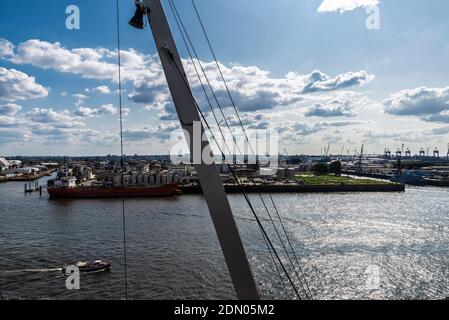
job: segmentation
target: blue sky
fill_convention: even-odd
[[[368,152],[382,152],[384,147],[395,149],[403,143],[415,153],[421,148],[438,148],[445,152],[449,137],[449,18],[449,2],[440,0],[421,1],[415,0],[234,0],[224,1],[196,0],[217,54],[247,126],[256,128],[274,128],[280,131],[281,143],[291,153],[319,153],[321,148],[331,142],[331,152],[338,153],[341,149],[352,150],[364,143]],[[98,155],[119,152],[118,131],[116,65],[116,29],[115,0],[48,0],[19,2],[0,1],[0,132],[0,155],[43,155],[47,154]],[[170,149],[169,134],[176,128],[177,122],[157,57],[150,29],[136,30],[126,25],[134,10],[133,1],[121,0],[121,40],[124,59],[125,151],[129,154],[167,153]],[[175,0],[214,87],[220,96],[222,90],[213,65],[190,1]],[[73,4],[81,9],[81,30],[66,30],[66,7]],[[377,4],[380,16],[380,29],[370,30],[364,25],[368,17],[365,6]],[[187,56],[169,10],[168,2],[163,0],[183,57]],[[196,79],[192,77],[191,82],[200,103],[206,108]],[[186,72],[192,72],[192,64],[185,59]],[[234,121],[231,107],[224,111]]]

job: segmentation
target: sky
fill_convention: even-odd
[[[270,129],[279,131],[279,148],[291,154],[318,154],[330,143],[330,153],[353,152],[364,144],[367,153],[382,153],[386,146],[393,151],[404,145],[415,154],[422,148],[432,150],[436,147],[446,155],[449,139],[449,2],[441,0],[227,0],[195,0],[234,100],[246,129]],[[8,156],[21,155],[95,155],[120,154],[119,135],[116,0],[45,0],[41,1],[0,1],[0,154]],[[126,24],[134,12],[134,0],[120,0],[120,33],[122,62],[125,154],[168,154],[171,148],[170,134],[180,126],[156,51],[152,34],[147,22],[144,30],[135,29]],[[238,122],[196,17],[190,0],[174,0],[199,56],[194,62],[196,66],[202,65],[232,127],[237,127]],[[196,99],[204,111],[208,106],[167,0],[162,0]],[[67,8],[74,4],[80,9],[80,28],[70,30],[66,28]],[[206,113],[211,123],[213,114]]]

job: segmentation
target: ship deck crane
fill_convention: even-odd
[[[129,23],[139,29],[143,29],[143,15],[145,14],[148,18],[163,69],[181,125],[184,130],[192,156],[199,152],[201,155],[210,152],[209,140],[203,138],[205,132],[181,59],[160,0],[145,0],[137,3],[136,13]],[[246,300],[259,300],[259,295],[254,279],[237,227],[229,202],[214,162],[207,164],[201,156],[199,163],[195,165],[203,192],[228,268],[238,298]],[[200,138],[195,140],[195,136]]]

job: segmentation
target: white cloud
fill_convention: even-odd
[[[85,95],[80,93],[75,93],[77,94],[72,94],[72,97],[76,98],[77,100],[75,104],[75,107],[80,107],[84,104],[86,99],[89,97]]]
[[[147,127],[136,129],[128,129],[123,132],[123,136],[125,140],[132,141],[143,141],[153,139],[158,139],[162,141],[166,141],[170,139],[171,133],[179,128],[179,124],[175,122],[169,122],[171,123],[161,124],[156,127]]]
[[[42,124],[51,124],[52,127],[57,128],[70,128],[82,126],[85,124],[78,119],[79,118],[72,116],[68,110],[60,111],[56,111],[52,108],[33,108],[31,111],[24,114],[24,119],[33,123]]]
[[[375,77],[369,74],[365,71],[353,72],[348,72],[344,74],[341,74],[333,78],[317,70],[316,70],[306,77],[307,80],[303,89],[301,93],[308,93],[324,91],[331,91],[361,85],[363,85],[368,82],[372,81]]]
[[[427,122],[428,122],[449,123],[449,110],[445,110],[437,114],[427,115],[422,117],[421,119]]]
[[[368,8],[369,7],[373,7],[379,5],[379,0],[323,0],[321,4],[318,9],[318,12],[322,13],[325,12],[331,12],[338,11],[341,13],[354,10],[360,7]]]
[[[9,60],[16,64],[27,64],[46,69],[53,69],[65,73],[69,73],[81,75],[82,77],[94,79],[113,79],[117,71],[117,66],[112,63],[108,63],[102,60],[102,57],[109,51],[105,49],[95,49],[85,48],[69,50],[63,47],[59,42],[51,43],[35,39],[32,39],[17,45],[14,56]]]
[[[9,58],[14,55],[14,45],[10,42],[4,39],[1,39],[0,37],[0,58]]]
[[[59,42],[52,43],[36,39],[32,39],[21,43],[16,46],[12,56],[7,59],[14,64],[26,64],[45,69],[51,69],[59,72],[79,75],[84,78],[118,82],[117,51],[103,48],[78,48],[70,49],[66,48]],[[146,56],[132,49],[121,51],[122,65],[122,81],[135,81],[149,75],[153,74],[155,66],[159,67],[159,63],[155,62],[155,56]]]
[[[77,93],[76,94],[72,94],[72,97],[74,97],[81,100],[84,100],[88,98],[89,97],[83,94]]]
[[[245,113],[240,115],[240,120],[237,116],[232,114],[226,117],[228,124],[232,127],[240,127],[240,121],[241,120],[242,125],[246,128],[253,129],[267,129],[270,124],[269,120],[266,115],[259,113],[258,114],[254,113]],[[225,121],[221,120],[220,125],[225,125]]]
[[[24,73],[14,69],[7,69],[0,66],[0,99],[7,101],[13,101],[33,99],[40,98],[48,96],[48,90],[41,85],[36,83],[35,78],[28,75]]]
[[[443,127],[435,128],[431,130],[426,132],[427,134],[438,135],[445,135],[449,134],[449,126],[445,126],[447,127]]]
[[[392,141],[399,146],[403,143],[411,144],[420,143],[425,143],[429,142],[429,134],[435,134],[432,133],[420,131],[402,130],[398,129],[393,131],[392,130],[386,131],[373,131],[371,130],[363,133],[363,140],[365,143],[380,144],[388,145]]]
[[[0,144],[6,144],[19,142],[24,140],[25,136],[23,132],[19,130],[10,128],[4,129],[0,128]]]
[[[16,104],[12,103],[7,103],[9,104],[0,105],[0,115],[5,116],[13,116],[22,109],[22,107]]]
[[[352,110],[353,108],[352,104],[350,100],[340,100],[336,99],[326,103],[318,103],[308,108],[305,114],[306,117],[353,117],[357,114]]]
[[[11,116],[4,116],[0,115],[0,128],[9,127],[14,127],[18,125],[19,123],[17,119],[15,117]]]
[[[36,124],[31,127],[31,131],[36,140],[37,143],[64,143],[65,146],[69,142],[70,146],[82,145],[109,146],[116,146],[119,141],[119,134],[103,130],[101,131],[91,129],[79,128],[56,128],[48,125]]]
[[[119,109],[111,104],[106,104],[96,108],[84,107],[80,107],[75,110],[74,113],[76,116],[88,118],[96,117],[102,115],[115,115],[119,114]],[[128,108],[124,108],[123,110],[122,108],[122,113],[125,117],[126,116],[128,115],[130,111]]]
[[[386,113],[399,116],[416,116],[426,121],[435,122],[440,122],[447,118],[447,111],[449,111],[449,87],[443,88],[435,88],[419,87],[421,88],[403,90],[392,95],[391,97],[384,101],[384,109]]]
[[[351,130],[355,129],[352,135],[359,139],[363,139],[363,135],[368,129],[362,127],[363,121],[336,121],[320,122],[306,121],[303,115],[312,116],[330,117],[334,116],[351,117],[358,113],[361,119],[367,120],[372,115],[379,112],[378,104],[372,107],[368,116],[359,111],[373,103],[345,89],[359,87],[373,80],[375,76],[363,70],[330,75],[318,70],[303,74],[292,72],[279,76],[273,76],[269,71],[253,66],[221,65],[228,86],[241,113],[242,120],[246,128],[278,128],[282,133],[282,137],[287,141],[305,141],[305,139],[318,143],[318,138],[329,137],[340,129],[342,135],[351,135]],[[10,62],[33,65],[39,68],[78,75],[82,77],[99,80],[106,83],[97,87],[93,86],[74,97],[78,99],[77,107],[72,113],[55,109],[38,108],[21,116],[4,115],[2,121],[5,126],[14,126],[15,121],[22,119],[27,128],[47,139],[63,141],[67,139],[85,139],[84,143],[108,141],[116,141],[118,135],[110,132],[91,130],[84,127],[83,121],[103,115],[117,115],[118,111],[112,104],[100,106],[89,106],[84,103],[88,96],[96,92],[103,94],[112,93],[112,84],[105,81],[117,81],[116,51],[101,48],[93,49],[88,48],[68,49],[59,44],[36,40],[31,40],[16,46],[8,45],[8,57],[2,56]],[[158,57],[154,55],[144,55],[134,50],[122,50],[123,64],[123,81],[130,87],[128,96],[132,101],[143,105],[144,109],[155,110],[163,121],[177,120],[177,116]],[[218,100],[224,109],[231,126],[239,126],[237,118],[231,115],[230,102],[214,62],[202,62]],[[125,140],[139,142],[147,139],[164,140],[174,128],[168,127],[129,128],[125,134]],[[205,98],[190,61],[184,60],[183,62],[195,95],[204,112],[209,112]],[[430,114],[437,116],[446,116],[445,109],[439,113]],[[428,121],[433,121],[427,113]],[[211,93],[210,98],[215,106]],[[130,111],[125,109],[125,115]]]
[[[312,124],[307,123],[302,121],[284,121],[276,124],[275,127],[279,132],[281,134],[293,135],[299,135],[303,136],[310,135],[320,132],[326,129],[338,127],[343,127],[360,125],[365,123],[362,121],[327,121],[319,122]]]
[[[303,75],[291,72],[282,77],[277,78],[271,77],[269,72],[253,66],[244,67],[236,65],[229,67],[220,65],[234,100],[239,110],[243,112],[271,109],[281,106],[292,106],[304,99],[305,95],[314,93],[331,91],[363,85],[375,78],[365,71],[349,72],[332,77],[319,71],[314,71],[309,74]],[[175,112],[165,81],[154,79],[145,78],[135,81],[134,90],[129,94],[129,98],[136,103],[146,104],[148,109],[154,107],[166,115]],[[220,105],[225,108],[231,106],[228,96],[214,63],[202,62],[203,66]],[[201,106],[207,106],[208,104],[194,71],[192,63],[186,60],[184,64],[195,96]],[[213,105],[217,105],[215,99],[208,89],[209,97]],[[205,85],[207,80],[203,77],[202,81]],[[162,77],[162,70],[159,71]]]
[[[292,105],[302,100],[304,95],[312,93],[337,90],[362,85],[372,80],[374,76],[369,74],[365,71],[349,72],[337,75],[333,77],[317,70],[309,74],[303,75],[291,72],[282,77],[272,77],[269,72],[254,66],[227,66],[220,64],[221,68],[236,103],[241,111],[252,111]],[[29,64],[46,69],[53,69],[61,72],[81,75],[82,77],[102,80],[117,81],[116,51],[100,48],[95,49],[87,48],[67,49],[57,42],[51,43],[39,40],[29,40],[18,45],[9,61],[19,64]],[[164,119],[172,119],[175,111],[173,107],[163,71],[157,55],[145,55],[132,49],[121,51],[123,81],[132,83],[133,89],[128,96],[132,101],[154,107],[161,111],[160,117]],[[224,107],[230,107],[230,102],[214,62],[207,62],[201,61],[219,102]],[[192,64],[190,60],[183,61],[194,92],[203,106],[206,102]],[[95,89],[104,94],[111,90],[106,86],[100,86]],[[203,77],[203,83],[207,83]]]
[[[104,85],[100,86],[99,86],[91,90],[102,94],[110,94],[111,92],[110,88],[108,86]]]

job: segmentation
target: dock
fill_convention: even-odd
[[[35,181],[33,182],[29,181],[29,182],[24,184],[24,192],[25,194],[30,193],[39,192],[40,195],[42,195],[43,186],[39,186],[39,181]]]

